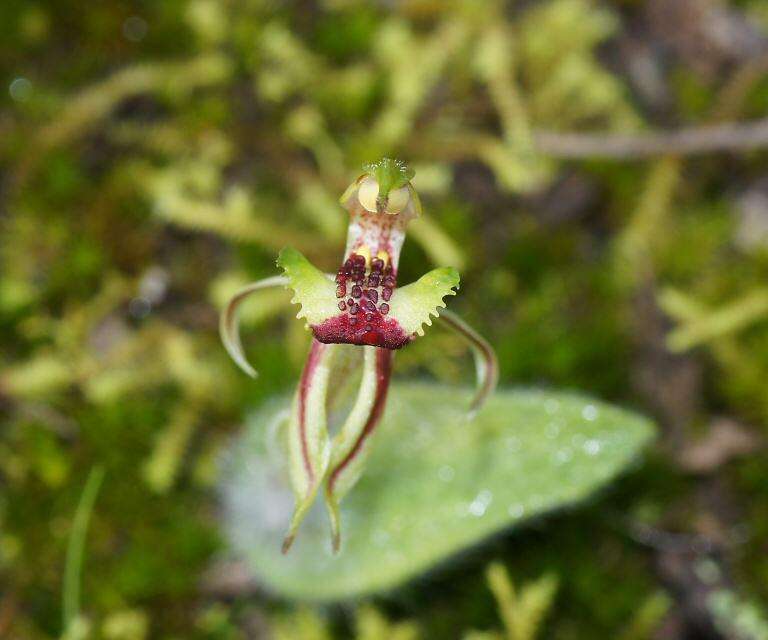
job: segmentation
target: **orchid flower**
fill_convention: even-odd
[[[352,183],[339,200],[350,214],[346,250],[337,274],[324,274],[293,248],[282,249],[276,262],[285,275],[271,277],[244,287],[229,302],[221,315],[221,336],[226,349],[237,364],[252,377],[257,375],[245,358],[238,330],[237,309],[250,294],[265,288],[281,286],[294,290],[292,302],[301,305],[297,318],[303,318],[314,336],[294,399],[288,425],[288,449],[290,478],[295,496],[295,509],[283,545],[283,554],[290,548],[299,526],[322,488],[330,521],[334,553],[340,546],[339,502],[360,477],[371,443],[371,437],[383,414],[391,375],[393,353],[424,333],[424,325],[431,325],[433,315],[459,334],[474,350],[478,388],[469,410],[472,416],[495,389],[498,367],[494,351],[488,343],[456,315],[445,309],[444,297],[455,294],[460,282],[457,270],[449,267],[435,268],[408,286],[397,287],[398,263],[408,223],[422,212],[418,196],[410,182],[415,173],[401,162],[385,158],[364,168],[365,172]],[[328,414],[337,392],[361,360],[362,374],[358,393],[346,418],[333,436],[329,433]]]

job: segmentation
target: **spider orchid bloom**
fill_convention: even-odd
[[[398,262],[408,222],[419,215],[422,207],[410,181],[415,173],[402,163],[387,158],[364,167],[365,173],[351,184],[339,201],[351,214],[344,259],[336,274],[326,274],[314,267],[301,253],[288,247],[280,252],[277,263],[284,273],[246,286],[232,298],[222,313],[220,326],[223,343],[234,361],[251,376],[257,375],[244,356],[237,325],[237,308],[252,292],[281,285],[294,291],[292,302],[302,305],[297,317],[305,319],[314,336],[294,399],[288,427],[289,474],[297,503],[283,545],[283,554],[289,550],[300,524],[322,487],[330,520],[334,553],[340,546],[339,502],[359,478],[370,446],[370,438],[383,413],[391,374],[393,353],[421,335],[434,315],[465,339],[473,349],[479,386],[470,408],[470,415],[477,411],[492,392],[497,382],[497,361],[492,347],[460,318],[445,309],[444,297],[454,294],[460,283],[457,270],[447,267],[432,270],[410,285],[397,287]],[[362,360],[361,384],[349,414],[332,437],[329,433],[327,416],[340,387]]]

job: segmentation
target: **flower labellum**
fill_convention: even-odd
[[[289,473],[297,503],[282,547],[287,553],[302,521],[322,487],[329,516],[334,552],[341,547],[339,501],[355,484],[362,472],[373,434],[385,408],[394,351],[407,345],[438,317],[445,326],[457,332],[474,351],[479,388],[470,408],[470,415],[477,412],[496,386],[498,371],[495,353],[488,343],[457,316],[445,309],[444,297],[455,294],[460,282],[457,270],[449,267],[436,268],[412,283],[398,288],[397,283],[399,258],[408,223],[421,214],[421,203],[410,181],[415,174],[404,163],[386,158],[363,167],[365,172],[352,183],[340,199],[350,216],[346,249],[336,274],[324,274],[293,248],[282,249],[276,263],[285,273],[249,285],[234,295],[222,313],[220,327],[223,344],[236,363],[251,376],[257,375],[244,356],[237,325],[237,310],[242,302],[257,290],[282,285],[294,290],[292,302],[300,305],[299,318],[304,318],[315,336],[294,399],[288,426]],[[328,407],[346,369],[361,360],[362,374],[358,394],[347,417],[332,437],[328,432]],[[362,350],[362,359],[353,357]]]

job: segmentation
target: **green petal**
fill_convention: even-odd
[[[274,276],[250,284],[239,290],[229,301],[220,316],[219,330],[221,339],[228,353],[240,368],[253,378],[257,377],[257,373],[246,359],[239,334],[238,311],[242,303],[255,292],[268,288],[280,286],[286,287],[289,283],[288,279],[281,276]]]
[[[442,267],[429,272],[413,283],[404,287],[395,289],[390,302],[390,317],[397,320],[405,333],[423,335],[423,324],[432,325],[430,315],[439,316],[438,308],[445,307],[444,296],[455,295],[454,289],[458,288],[460,280],[458,271],[451,267]]]
[[[298,319],[304,317],[310,325],[316,325],[339,313],[335,291],[335,285],[332,279],[314,266],[299,252],[289,247],[281,251],[277,260],[277,265],[282,268],[289,281],[288,285],[295,293],[291,303],[297,303],[301,305],[301,309],[297,315]]]
[[[472,349],[475,361],[477,381],[477,388],[475,396],[470,404],[469,417],[473,417],[493,393],[498,383],[499,366],[497,357],[492,346],[468,324],[457,315],[447,309],[440,314],[439,320],[442,324],[459,335]]]

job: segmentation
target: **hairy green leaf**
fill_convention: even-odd
[[[327,542],[327,524],[321,509],[312,510],[290,555],[280,556],[280,542],[293,505],[280,444],[288,398],[279,399],[253,416],[228,461],[222,488],[226,534],[235,553],[247,558],[255,575],[268,588],[287,597],[312,600],[336,600],[389,589],[417,576],[452,555],[540,514],[583,500],[627,467],[654,433],[650,422],[639,416],[580,395],[532,390],[506,390],[495,393],[473,421],[467,421],[465,412],[472,390],[441,385],[411,382],[394,386],[382,424],[376,432],[366,472],[344,502],[341,516],[347,536],[338,556],[333,556]]]

